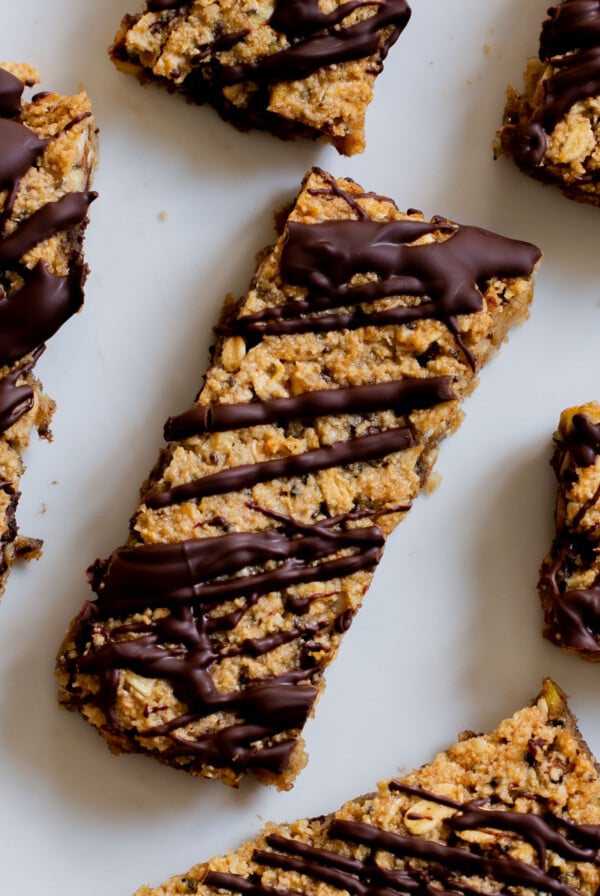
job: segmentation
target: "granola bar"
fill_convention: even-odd
[[[556,534],[549,553],[542,565],[538,587],[545,618],[545,635],[551,642],[592,662],[600,662],[600,564],[598,523],[600,519],[600,405],[597,401],[563,410],[556,435],[552,463],[558,482],[555,516]]]
[[[365,149],[364,124],[366,109],[372,98],[374,84],[388,52],[406,26],[411,12],[406,0],[333,0],[322,8],[316,0],[275,0],[258,4],[250,0],[224,0],[218,4],[201,0],[147,0],[143,13],[125,16],[109,53],[119,69],[136,73],[142,81],[155,80],[174,90],[180,91],[196,103],[209,103],[240,129],[263,128],[285,138],[300,136],[325,139],[344,155],[359,153]]]
[[[600,9],[596,0],[564,0],[548,10],[548,17],[542,26],[539,57],[530,59],[525,74],[525,84],[522,94],[509,87],[502,128],[499,133],[497,151],[513,159],[523,171],[546,182],[557,184],[570,198],[600,205]]]
[[[225,856],[217,856],[156,887],[142,886],[135,896],[206,896],[231,893],[258,896],[336,896],[340,893],[361,894],[451,893],[457,896],[484,896],[507,891],[529,896],[543,892],[563,896],[594,896],[600,883],[600,784],[597,766],[578,730],[563,693],[548,679],[535,703],[504,721],[489,735],[464,734],[459,741],[428,764],[402,778],[381,781],[376,791],[345,803],[337,812],[288,824],[268,824],[258,837]]]
[[[74,620],[58,657],[62,704],[79,710],[106,738],[114,750],[143,751],[168,764],[236,786],[242,773],[252,772],[262,781],[287,789],[305,762],[301,733],[322,688],[324,673],[361,603],[388,534],[406,514],[420,489],[427,484],[442,438],[459,426],[462,400],[475,386],[479,369],[505,338],[508,328],[527,316],[540,251],[534,246],[437,217],[428,222],[419,211],[400,212],[392,200],[363,190],[359,185],[315,169],[310,172],[274,246],[263,252],[248,294],[225,305],[211,364],[193,408],[167,421],[166,446],[142,491],[127,544],[88,570],[95,596]]]
[[[46,395],[33,371],[48,339],[81,307],[87,269],[82,258],[82,241],[89,205],[96,195],[89,189],[96,156],[96,129],[88,98],[83,92],[70,98],[49,92],[37,93],[28,103],[22,104],[23,89],[39,83],[38,72],[26,65],[3,63],[0,67],[0,263],[0,594],[15,557],[39,557],[41,541],[19,536],[15,516],[19,495],[19,481],[24,468],[22,457],[34,428],[42,438],[51,438],[49,426],[55,403]]]

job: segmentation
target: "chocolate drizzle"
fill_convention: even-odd
[[[0,67],[0,116],[4,118],[10,118],[18,116],[22,112],[21,99],[23,88],[21,81],[9,72]]]
[[[318,692],[309,679],[320,674],[319,665],[309,661],[311,641],[323,626],[323,622],[301,621],[302,607],[293,608],[299,621],[289,628],[263,637],[242,640],[239,646],[230,646],[228,638],[262,595],[308,581],[325,581],[376,565],[385,539],[377,526],[346,528],[350,518],[341,517],[308,525],[277,513],[281,529],[228,535],[173,544],[140,546],[115,552],[105,563],[97,562],[88,572],[98,600],[83,607],[86,629],[103,643],[76,660],[78,672],[97,676],[100,687],[96,700],[106,714],[109,726],[117,725],[114,708],[119,682],[119,670],[127,668],[144,677],[170,680],[176,697],[187,707],[183,713],[144,732],[144,738],[166,738],[170,743],[161,755],[172,760],[181,755],[201,764],[237,769],[257,767],[279,773],[285,766],[296,742],[284,733],[303,727]],[[230,656],[259,656],[298,640],[299,669],[267,679],[256,679],[232,692],[218,692],[210,670],[215,663]],[[181,736],[177,730],[220,711],[235,713],[239,719],[211,733],[202,733],[193,739]],[[131,616],[140,610],[169,607],[169,615],[155,616],[149,621],[119,625],[108,632],[102,620]],[[235,609],[212,613],[230,603],[235,601]],[[256,742],[276,738],[273,742],[256,747]],[[261,570],[249,574],[248,568]]]
[[[549,18],[543,23],[540,41],[540,59],[544,60],[578,50],[582,50],[600,45],[600,7],[597,0],[562,0],[561,4],[550,8],[549,13]]]
[[[527,124],[517,126],[515,136],[515,159],[522,168],[531,169],[541,165],[547,146],[547,138],[558,122],[577,101],[600,95],[600,9],[596,0],[564,0],[561,4],[549,9],[549,18],[542,27],[539,56],[540,60],[554,69],[554,73],[543,81],[543,102]]]
[[[300,38],[288,48],[251,62],[220,66],[215,71],[216,78],[225,86],[245,81],[277,81],[303,79],[324,67],[370,56],[378,52],[382,61],[410,19],[410,10],[405,0],[387,0],[381,3],[348,1],[329,15],[322,13],[316,0],[279,0],[269,24],[290,38]],[[337,29],[332,28],[357,8],[375,6],[373,15],[352,25]],[[327,28],[329,34],[314,34]],[[387,36],[383,36],[387,29],[392,29]]]
[[[569,574],[575,571],[582,553],[586,553],[590,549],[583,538],[569,537],[568,533],[560,532],[552,545],[551,559],[543,564],[538,586],[545,608],[545,637],[558,646],[572,649],[589,659],[596,659],[600,654],[600,576],[596,577],[593,585],[588,588],[568,589],[565,582]]]
[[[160,12],[174,10],[191,5],[192,0],[148,0],[147,5],[147,10],[151,12]]]
[[[59,231],[82,222],[86,215],[89,206],[97,194],[91,191],[85,191],[67,194],[56,201],[48,203],[33,213],[26,220],[16,231],[4,236],[0,242],[0,262],[6,264],[14,263],[39,243],[47,239]]]
[[[550,850],[567,861],[599,864],[600,827],[591,825],[577,825],[567,818],[557,817],[547,810],[541,815],[495,808],[485,800],[473,800],[463,804],[418,788],[392,781],[390,792],[398,791],[457,810],[443,821],[451,836],[454,831],[499,831],[530,843],[535,849],[537,861],[530,864],[493,850],[479,849],[477,844],[462,840],[460,846],[388,831],[366,823],[335,818],[327,824],[327,835],[331,842],[331,848],[316,847],[297,839],[270,833],[265,837],[267,848],[255,849],[252,859],[257,868],[248,879],[239,875],[208,870],[202,882],[207,886],[257,896],[287,896],[290,891],[262,885],[260,868],[297,872],[316,882],[323,882],[357,896],[392,896],[395,892],[423,896],[449,892],[457,896],[480,896],[489,891],[479,883],[482,879],[494,882],[502,889],[515,886],[526,887],[560,896],[576,896],[577,891],[548,871],[547,857]],[[390,854],[394,857],[394,864],[379,865],[378,852]],[[348,855],[347,848],[351,843],[361,847],[360,853]],[[336,850],[336,842],[345,846],[344,855]]]
[[[0,67],[0,173],[0,189],[7,191],[0,219],[0,262],[4,269],[18,273],[25,282],[16,293],[6,296],[0,287],[0,365],[12,363],[37,348],[56,332],[63,323],[81,307],[86,268],[77,261],[72,264],[68,276],[56,276],[49,271],[42,261],[29,271],[20,259],[41,242],[84,221],[90,204],[98,195],[90,191],[68,194],[39,208],[12,230],[7,230],[22,178],[39,160],[52,138],[42,139],[16,119],[21,112],[21,95],[24,87],[19,80]]]
[[[530,244],[509,239],[475,227],[461,226],[435,218],[431,223],[409,220],[382,223],[368,219],[331,221],[311,225],[290,221],[280,263],[284,282],[307,289],[307,297],[241,317],[217,331],[224,334],[245,336],[292,333],[399,324],[430,318],[442,319],[454,335],[473,368],[476,362],[460,337],[456,319],[458,315],[475,313],[483,308],[479,285],[494,277],[516,277],[530,275],[541,255],[540,251]],[[391,296],[417,296],[424,300],[418,305],[399,305],[383,311],[348,311],[318,316],[303,316],[338,307],[351,307]],[[413,245],[414,239],[437,230],[452,234],[444,241]],[[350,285],[354,275],[376,273],[379,279],[358,285]]]
[[[570,431],[565,439],[565,448],[570,454],[577,466],[583,467],[592,466],[596,461],[600,452],[600,424],[594,424],[587,415],[578,413],[573,416]]]
[[[4,432],[17,422],[33,406],[34,396],[32,387],[28,383],[19,384],[19,380],[28,372],[32,370],[39,357],[45,349],[43,345],[34,354],[29,362],[5,375],[0,381],[0,433]]]
[[[75,683],[79,674],[94,675],[98,689],[82,698],[102,708],[109,733],[120,729],[116,705],[125,669],[145,678],[167,680],[181,708],[135,737],[134,746],[141,741],[163,759],[201,769],[207,765],[240,771],[251,768],[280,773],[289,761],[298,735],[315,701],[324,668],[339,635],[349,629],[355,610],[334,580],[377,566],[385,536],[375,522],[379,515],[407,511],[408,506],[354,510],[342,516],[303,523],[280,512],[248,503],[248,508],[269,518],[271,527],[263,531],[237,532],[167,544],[142,544],[122,549],[91,567],[88,574],[97,599],[85,606],[75,628],[78,659],[63,658]],[[427,299],[419,306],[401,311],[421,316],[451,317],[461,309],[477,310],[482,306],[478,285],[485,277],[530,274],[540,254],[536,248],[442,220],[373,223],[358,201],[321,171],[326,194],[347,199],[351,214],[359,219],[328,226],[289,224],[281,271],[288,283],[305,286],[308,298],[252,316],[252,325],[294,324],[291,316],[372,299],[369,288],[347,286],[356,273],[376,272],[382,279],[372,286],[386,296],[399,288]],[[418,444],[409,414],[457,398],[449,376],[430,376],[425,375],[387,382],[323,389],[282,399],[201,405],[166,422],[165,437],[174,440],[263,425],[281,426],[333,415],[395,414],[395,422],[375,417],[360,435],[296,454],[226,468],[168,488],[155,478],[142,500],[149,510],[167,510],[176,504],[248,489],[273,479],[303,477],[336,467],[382,459]],[[264,596],[280,594],[283,623],[246,638],[235,630]],[[285,646],[287,671],[263,679],[248,661]],[[216,689],[217,668],[234,655],[245,677],[235,689],[224,693]],[[411,245],[417,238],[437,232],[448,234],[447,242],[419,247]],[[298,586],[330,582],[334,584],[307,594]],[[227,520],[210,517],[204,525],[224,527]],[[232,323],[235,332],[244,332],[247,317]],[[314,518],[328,513],[325,505],[314,509]],[[76,682],[68,698],[74,704],[78,700]],[[323,317],[306,317],[309,329]],[[209,718],[218,712],[227,712],[226,720]],[[313,610],[315,600],[324,603],[326,609]],[[155,712],[151,698],[147,718]]]
[[[151,492],[142,499],[150,509],[156,509],[209,496],[250,488],[260,483],[283,477],[303,476],[333,467],[380,458],[415,445],[415,440],[410,429],[405,426],[370,435],[366,435],[325,447],[275,460],[237,466],[164,490]]]
[[[385,0],[378,2],[371,0],[350,0],[329,13],[323,13],[317,0],[277,0],[275,10],[268,23],[274,30],[288,38],[291,46],[253,61],[227,65],[219,63],[214,56],[207,64],[208,76],[224,86],[247,81],[279,81],[303,79],[323,67],[378,54],[381,62],[408,22],[411,12],[406,0]],[[180,0],[149,0],[147,10],[157,12],[184,8],[189,4]],[[374,8],[373,15],[345,27],[337,27],[358,8]],[[215,45],[212,52],[219,50]]]
[[[383,535],[377,526],[338,530],[345,518],[340,517],[314,524],[304,524],[286,517],[280,517],[285,526],[284,531],[267,530],[263,532],[233,533],[209,539],[193,539],[177,543],[144,545],[115,552],[106,562],[99,562],[90,569],[91,581],[99,596],[99,605],[104,613],[122,615],[129,611],[198,602],[206,606],[231,600],[236,596],[263,594],[306,580],[337,577],[339,563],[330,560],[331,576],[327,567],[310,565],[341,550],[353,548],[358,550],[358,555],[340,558],[344,565],[352,565],[358,560],[368,566],[375,564],[383,545]],[[250,566],[261,565],[275,561],[281,566],[264,573],[207,584],[209,580],[235,574]]]
[[[577,531],[586,514],[600,502],[600,485],[589,500],[583,504],[568,526],[563,526],[556,534],[549,556],[542,565],[538,587],[544,609],[545,625],[544,636],[556,645],[576,651],[585,658],[594,660],[600,657],[600,573],[590,587],[584,588],[568,588],[569,577],[590,564],[596,553],[595,534]],[[573,467],[585,468],[594,465],[600,453],[600,425],[594,424],[586,414],[578,413],[573,415],[568,429],[558,443],[552,463],[559,480],[566,483],[577,474]],[[565,463],[570,456],[572,463]]]
[[[431,377],[427,378],[412,378],[384,383],[308,392],[292,398],[266,400],[243,403],[198,405],[181,415],[169,418],[165,426],[165,440],[176,440],[203,433],[223,431],[258,425],[286,422],[292,420],[309,420],[329,414],[346,413],[366,413],[392,407],[399,414],[426,407],[443,400],[451,400],[457,397],[451,387],[450,377]]]
[[[22,289],[14,295],[0,302],[0,364],[8,364],[27,354],[50,338],[62,325],[71,316],[80,308],[83,302],[83,281],[86,273],[82,266],[74,266],[69,275],[60,278],[49,273],[44,263],[40,262],[34,268],[29,278]]]

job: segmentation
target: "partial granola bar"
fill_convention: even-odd
[[[558,429],[554,436],[555,446],[552,459],[552,465],[558,479],[558,487],[555,512],[556,534],[549,553],[542,565],[538,587],[545,618],[545,635],[551,642],[592,662],[600,660],[600,402],[592,402],[562,411]]]
[[[22,104],[23,87],[32,87],[40,81],[37,72],[27,65],[4,63],[0,66],[0,309],[0,594],[4,589],[6,578],[15,557],[39,557],[41,541],[19,536],[15,516],[19,495],[19,481],[24,468],[22,457],[34,428],[43,438],[51,438],[49,426],[55,403],[45,393],[33,370],[49,338],[81,307],[87,269],[82,256],[82,243],[89,205],[96,195],[89,189],[96,158],[96,128],[88,99],[84,92],[70,98],[49,92],[36,93],[28,103]]]
[[[509,327],[527,317],[539,249],[440,217],[427,221],[420,212],[401,213],[392,200],[363,190],[357,183],[311,170],[273,248],[264,250],[248,294],[225,305],[211,364],[194,407],[166,422],[167,445],[143,488],[127,544],[88,570],[96,599],[86,602],[69,631],[57,661],[62,703],[81,712],[107,739],[113,750],[143,751],[168,764],[234,785],[249,771],[263,781],[287,789],[305,762],[301,733],[322,688],[324,674],[361,603],[388,534],[405,515],[429,476],[442,438],[459,426],[462,400],[475,386],[478,370],[504,339]]]
[[[498,135],[497,151],[513,159],[523,171],[547,182],[557,184],[570,198],[600,205],[600,8],[595,0],[564,0],[548,10],[548,19],[543,23],[540,41],[539,57],[530,59],[525,74],[525,84],[522,94],[509,87],[502,128]]]
[[[320,6],[318,0],[224,0],[218,3],[201,0],[147,0],[143,13],[125,16],[109,53],[119,69],[136,73],[142,81],[156,80],[171,90],[178,90],[197,103],[209,103],[240,129],[263,128],[287,139],[299,136],[324,139],[346,156],[365,150],[364,124],[366,109],[372,98],[374,84],[387,55],[409,20],[411,10],[405,0],[330,0]]]
[[[156,887],[142,886],[135,896],[209,896],[216,893],[255,896],[333,896],[344,893],[366,896],[392,896],[396,893],[427,894],[451,893],[455,896],[490,896],[502,892],[517,892],[523,896],[546,893],[556,896],[594,896],[600,883],[600,784],[597,766],[567,706],[565,695],[548,679],[534,704],[501,723],[490,735],[465,734],[432,762],[400,779],[382,781],[375,792],[350,801],[335,813],[281,825],[268,824],[256,838],[225,856],[217,856]]]

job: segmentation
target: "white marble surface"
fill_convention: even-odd
[[[342,160],[332,149],[309,143],[286,144],[261,133],[239,134],[207,108],[199,109],[115,71],[105,54],[128,0],[20,0],[0,8],[0,58],[25,60],[40,67],[44,87],[71,93],[82,82],[91,95],[101,130],[101,158],[87,242],[90,275],[85,309],[53,338],[37,369],[58,404],[52,444],[32,444],[19,516],[22,532],[45,539],[43,559],[13,571],[0,610],[0,892],[9,896],[39,891],[52,896],[128,896],[144,881],[155,883],[252,835],[262,820],[322,813],[401,769],[426,761],[465,728],[485,730],[532,697],[548,673],[568,691],[590,745],[600,753],[599,670],[544,643],[535,586],[538,566],[552,536],[553,478],[548,464],[551,436],[563,406],[600,397],[600,296],[598,291],[600,210],[578,205],[520,175],[507,161],[493,161],[491,146],[508,82],[518,82],[527,56],[534,51],[548,0],[413,0],[413,18],[390,55],[368,114],[368,149],[362,157]],[[158,454],[164,418],[189,406],[201,379],[213,321],[226,293],[245,290],[256,252],[273,238],[272,212],[292,197],[306,169],[315,163],[399,202],[538,243],[546,251],[531,317],[484,372],[461,430],[443,446],[438,466],[444,480],[435,495],[420,499],[389,545],[373,587],[328,676],[328,688],[306,733],[312,759],[291,793],[282,794],[246,784],[237,792],[163,768],[143,757],[113,757],[93,729],[56,707],[53,660],[68,621],[88,594],[84,572],[90,562],[121,544],[140,484]]]

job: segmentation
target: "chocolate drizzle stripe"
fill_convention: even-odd
[[[215,79],[226,86],[246,81],[274,81],[303,79],[324,67],[371,56],[378,52],[383,59],[408,22],[411,12],[405,0],[385,0],[380,3],[363,2],[361,7],[375,6],[376,11],[366,19],[329,33],[305,37],[283,50],[250,62],[219,66],[214,73]],[[323,17],[310,25],[318,27],[324,25]],[[392,28],[391,33],[384,38],[381,33]],[[288,5],[280,0],[277,7]],[[294,5],[299,8],[301,3],[295,0]],[[314,8],[318,9],[318,4],[307,4]]]
[[[23,374],[23,370],[19,369],[7,375],[0,380],[0,433],[4,433],[8,429],[33,407],[33,389],[27,384],[17,386],[17,381]]]
[[[280,459],[233,467],[178,486],[146,495],[143,501],[150,509],[158,509],[212,495],[216,495],[252,487],[260,483],[283,477],[302,476],[337,466],[380,458],[415,445],[415,440],[410,429],[403,427],[371,435],[361,436],[351,440]]]
[[[317,850],[302,850],[303,844],[299,843],[297,848],[300,853],[298,857],[291,855],[284,855],[263,850],[255,850],[252,859],[258,864],[276,868],[282,871],[292,871],[309,876],[312,879],[340,888],[355,896],[366,896],[366,888],[357,878],[348,873],[329,866],[329,864],[322,864],[318,861],[310,861],[309,857]]]
[[[174,759],[183,756],[188,758],[191,754],[205,764],[217,768],[231,768],[235,770],[246,770],[256,768],[269,771],[279,775],[288,765],[296,743],[293,739],[278,740],[272,743],[256,744],[259,740],[268,738],[275,733],[263,726],[251,725],[233,725],[192,741],[182,737],[172,736],[172,745],[161,753],[165,758]]]
[[[287,889],[275,888],[260,884],[235,875],[209,870],[202,882],[204,885],[213,887],[217,889],[225,889],[234,892],[238,892],[244,896],[301,896],[297,891],[291,891]]]
[[[311,296],[325,296],[338,304],[352,303],[355,295],[362,301],[371,301],[390,294],[385,284],[393,277],[394,289],[399,294],[427,296],[436,304],[439,315],[449,317],[481,310],[482,302],[477,283],[492,278],[529,276],[542,253],[530,244],[506,238],[475,227],[459,226],[443,241],[416,245],[406,244],[404,234],[412,221],[398,221],[385,224],[374,221],[340,220],[310,225],[292,221],[288,225],[288,237],[282,252],[282,276],[287,283],[305,287]],[[381,280],[358,287],[348,286],[354,275],[369,272],[378,274]]]
[[[484,307],[479,286],[494,278],[530,276],[541,255],[540,250],[531,244],[506,238],[478,228],[455,225],[434,218],[435,230],[452,230],[447,239],[439,242],[412,245],[415,221],[409,219],[385,223],[362,219],[323,222],[311,225],[289,221],[281,261],[281,271],[284,282],[307,289],[307,297],[242,317],[216,330],[225,335],[284,334],[404,323],[425,318],[436,318],[445,322],[461,347],[471,367],[475,366],[474,358],[461,340],[456,321],[458,315],[476,313]],[[393,296],[414,296],[424,299],[418,306],[403,305],[383,311],[350,311],[306,317],[301,316],[337,307],[349,307]],[[355,274],[377,273],[379,279],[356,286],[350,285]]]
[[[23,90],[23,86],[20,80],[6,70],[0,67],[0,116],[4,118],[10,118],[15,117],[22,112],[21,97]]]
[[[147,7],[148,11],[155,12],[169,11],[187,7],[191,5],[192,0],[147,0]]]
[[[397,856],[416,858],[432,862],[438,862],[444,866],[463,874],[470,874],[499,881],[507,885],[530,887],[562,896],[577,896],[577,890],[550,876],[537,867],[515,859],[490,857],[473,853],[464,848],[453,847],[432,841],[422,840],[385,831],[364,823],[339,820],[334,820],[329,829],[329,837],[351,842],[390,852]]]
[[[540,59],[544,60],[559,55],[578,50],[600,45],[600,8],[597,0],[562,0],[562,2],[549,10],[549,18],[543,23],[540,41]]]
[[[31,360],[17,369],[6,374],[0,381],[0,433],[4,432],[17,422],[27,412],[33,407],[34,395],[32,387],[26,383],[18,385],[18,381],[30,371],[32,370],[45,347],[41,347],[36,352]]]
[[[357,858],[341,855],[333,850],[315,847],[297,840],[284,837],[276,834],[266,836],[267,845],[280,853],[271,853],[265,850],[255,850],[253,860],[259,864],[290,870],[294,870],[359,896],[370,896],[374,893],[386,893],[389,887],[396,893],[400,890],[414,890],[414,882],[409,874],[402,870],[387,870],[378,866],[375,862],[366,863]]]
[[[381,547],[372,546],[353,554],[325,561],[316,566],[311,566],[302,560],[289,559],[275,570],[208,584],[195,584],[192,589],[166,590],[156,595],[120,596],[116,594],[109,600],[105,598],[101,606],[109,606],[116,612],[132,611],[180,604],[184,605],[192,600],[199,605],[208,607],[213,604],[249,595],[262,595],[281,590],[290,586],[315,582],[325,582],[335,578],[346,576],[358,571],[375,567],[381,556]]]
[[[165,439],[177,440],[205,432],[223,431],[258,425],[310,419],[330,414],[351,413],[367,413],[392,407],[399,414],[430,407],[441,401],[457,399],[451,388],[451,377],[432,377],[428,378],[410,378],[384,383],[314,391],[290,398],[255,401],[246,403],[198,405],[181,415],[169,418],[165,426]]]
[[[92,191],[86,191],[77,193],[68,193],[57,201],[48,203],[36,211],[14,232],[0,240],[0,262],[14,262],[18,260],[35,246],[53,235],[57,232],[75,224],[81,224],[86,216],[89,205],[97,197],[97,193]]]
[[[83,303],[83,284],[87,271],[85,267],[74,265],[68,275],[60,277],[51,274],[43,262],[38,262],[25,284],[16,294],[0,302],[0,365],[11,363],[26,355],[46,341],[58,330],[67,319],[77,312]]]
[[[596,461],[600,452],[600,424],[594,424],[586,414],[578,413],[573,416],[571,423],[571,428],[565,439],[565,445],[577,466],[583,467],[592,466]]]
[[[48,140],[39,137],[33,132],[19,122],[11,119],[0,118],[0,189],[14,190],[15,186],[23,176],[34,164],[48,144]],[[11,208],[11,201],[5,200],[6,204]],[[2,214],[2,219],[5,219],[5,210]]]
[[[495,810],[482,800],[462,803],[417,787],[406,785],[401,781],[391,781],[389,787],[390,791],[401,792],[445,806],[456,809],[458,814],[445,819],[445,823],[454,830],[461,831],[484,829],[493,829],[513,832],[531,844],[537,853],[539,866],[545,870],[548,850],[568,860],[599,864],[598,851],[600,847],[600,826],[596,825],[579,826],[570,821],[547,812],[542,816],[526,813],[515,812],[507,809]],[[571,841],[557,829],[564,828],[575,842]]]
[[[356,548],[360,554],[340,558],[328,569],[335,570],[363,563],[372,565],[384,542],[382,531],[376,526],[338,531],[318,523],[309,527],[303,536],[269,530],[262,532],[236,533],[208,539],[195,539],[164,545],[144,545],[114,552],[105,564],[100,562],[91,568],[89,575],[98,596],[97,608],[110,615],[115,610],[141,605],[160,606],[173,602],[210,602],[230,599],[236,594],[265,593],[287,583],[303,581],[305,576],[318,576],[320,570],[329,579],[323,566],[315,567],[305,566],[340,550]],[[232,576],[248,567],[273,561],[283,562],[284,566],[262,574],[231,579],[208,586],[206,581],[228,574]]]
[[[597,579],[589,589],[565,589],[563,582],[564,575],[577,556],[575,539],[561,532],[555,540],[551,553],[553,559],[542,566],[539,584],[540,593],[544,599],[546,628],[543,635],[557,646],[570,647],[587,656],[594,656],[600,654],[600,583]]]

